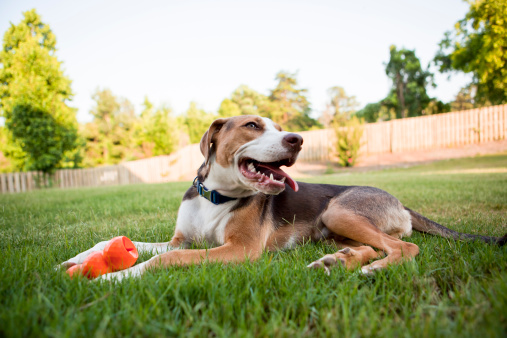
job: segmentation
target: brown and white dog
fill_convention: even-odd
[[[200,145],[205,161],[198,171],[198,176],[186,193],[179,209],[175,233],[170,242],[162,243],[148,243],[134,242],[139,251],[149,251],[156,255],[149,260],[123,271],[103,275],[102,279],[120,279],[126,276],[138,276],[153,267],[194,264],[207,260],[213,262],[238,262],[257,259],[264,250],[289,249],[305,241],[332,240],[340,250],[311,263],[308,267],[324,269],[328,274],[331,267],[341,265],[348,269],[360,268],[364,274],[412,259],[420,252],[417,245],[399,240],[404,236],[410,236],[413,229],[419,231],[456,239],[478,239],[492,243],[505,244],[506,236],[499,238],[458,233],[434,222],[405,207],[395,197],[378,188],[359,186],[342,186],[296,182],[279,167],[293,165],[303,144],[303,138],[296,134],[282,131],[279,125],[269,119],[256,116],[239,116],[214,121],[202,138]],[[63,263],[65,267],[81,263],[91,252],[102,250],[107,242],[100,242],[92,248]],[[222,203],[217,205],[199,195],[199,191],[215,191],[223,196]],[[208,249],[184,249],[194,242],[200,243],[205,242],[214,248]]]

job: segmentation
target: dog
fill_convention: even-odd
[[[290,249],[301,243],[309,241],[328,241],[334,243],[339,251],[325,256],[309,264],[309,268],[323,269],[328,275],[331,267],[342,266],[350,271],[359,268],[362,273],[370,274],[389,265],[411,260],[419,254],[419,247],[412,243],[401,241],[401,237],[410,236],[413,230],[455,239],[481,240],[488,243],[505,244],[507,235],[500,238],[459,233],[437,223],[404,206],[398,199],[378,188],[363,186],[343,186],[297,182],[281,169],[282,165],[289,167],[294,164],[304,142],[300,135],[284,131],[270,119],[257,116],[237,116],[215,120],[201,139],[200,147],[204,160],[191,187],[185,192],[178,214],[174,236],[169,242],[161,243],[134,242],[139,252],[150,252],[156,256],[129,269],[103,275],[101,279],[121,279],[127,276],[139,276],[151,268],[175,265],[180,266],[200,263],[204,261],[227,263],[258,259],[265,250]],[[107,242],[105,241],[61,264],[65,268],[81,263],[92,252],[102,250]],[[205,242],[212,249],[187,249],[192,244]]]

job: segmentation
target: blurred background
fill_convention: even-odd
[[[47,174],[52,182],[65,186],[67,170],[109,166],[110,173],[95,180],[88,178],[88,184],[127,183],[134,177],[142,183],[187,178],[184,167],[195,171],[200,155],[195,145],[214,118],[256,113],[271,118],[288,130],[306,133],[301,161],[349,166],[368,163],[368,156],[453,147],[504,140],[506,131],[507,72],[506,67],[507,29],[504,21],[507,14],[506,0],[448,1],[190,1],[18,1],[0,2],[0,30],[3,34],[3,46],[0,56],[0,173],[36,172]],[[15,175],[0,179],[1,187],[17,186]],[[18,185],[29,187],[31,178],[18,178]],[[75,178],[85,184],[86,178]]]

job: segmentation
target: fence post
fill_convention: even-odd
[[[14,181],[12,172],[7,175],[7,179],[8,189],[10,193],[14,193]]]
[[[16,173],[14,173],[15,192],[19,192],[21,191],[20,184],[20,173],[18,172]]]
[[[27,171],[27,190],[30,191],[34,190],[34,187],[32,173],[30,170],[28,173]]]
[[[2,193],[6,193],[8,192],[6,174],[0,174],[0,181],[1,191]]]
[[[24,192],[26,191],[26,182],[27,174],[26,172],[22,172],[20,177],[21,181],[21,191]]]
[[[394,153],[396,150],[396,146],[395,142],[396,136],[396,127],[395,120],[390,120],[392,121],[389,121],[391,125],[390,141],[390,145],[391,153]]]

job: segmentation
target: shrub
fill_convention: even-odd
[[[351,167],[355,165],[358,159],[361,145],[361,139],[364,130],[363,125],[363,120],[355,116],[354,115],[351,119],[339,122],[333,122],[333,126],[336,136],[335,147],[334,151],[340,165],[344,167]]]

